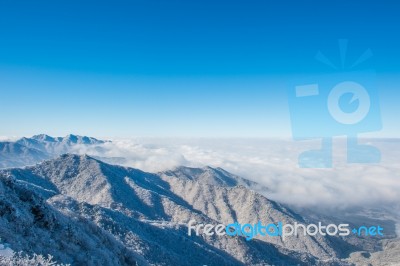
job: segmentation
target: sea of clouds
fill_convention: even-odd
[[[333,206],[337,207],[362,206],[397,206],[400,201],[400,140],[394,139],[385,139],[365,140],[360,142],[372,144],[379,148],[382,154],[382,162],[377,164],[347,164],[346,159],[346,139],[336,139],[333,146],[334,162],[333,168],[323,169],[303,169],[298,167],[297,157],[303,151],[311,149],[318,149],[320,142],[316,141],[304,141],[294,142],[289,140],[277,139],[178,139],[133,138],[135,139],[114,139],[100,147],[82,146],[76,146],[74,152],[88,154],[101,157],[113,157],[117,164],[141,169],[145,171],[158,172],[180,166],[200,167],[204,166],[221,167],[228,171],[259,183],[270,189],[265,193],[268,197],[281,202],[303,206]]]

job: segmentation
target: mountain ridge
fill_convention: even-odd
[[[23,137],[13,142],[8,141],[0,142],[0,168],[22,167],[36,164],[48,159],[55,158],[59,155],[70,152],[77,145],[101,145],[110,141],[99,140],[95,138],[70,134],[64,137],[54,137],[44,134],[40,134],[30,137],[32,138]]]
[[[125,158],[116,157],[112,160],[107,157],[71,153],[86,145],[93,145],[97,149],[108,141],[70,134],[65,137],[57,137],[42,134],[27,138],[22,138],[14,142],[0,142],[0,168],[9,167],[0,171],[0,234],[15,251],[23,250],[30,254],[52,254],[59,262],[80,265],[87,259],[94,265],[101,265],[100,260],[106,261],[106,265],[283,265],[351,265],[352,260],[361,261],[362,252],[376,252],[379,247],[376,241],[351,237],[344,239],[339,237],[305,236],[283,238],[279,237],[257,237],[247,242],[244,237],[188,236],[187,224],[191,219],[203,224],[258,223],[314,223],[322,220],[326,223],[341,221],[311,211],[297,210],[268,198],[269,189],[249,180],[233,174],[221,168],[207,166],[199,168],[182,166],[169,170],[152,173],[133,168],[116,165],[106,162],[119,162]],[[99,258],[87,258],[78,252],[77,246],[81,246],[85,252]],[[63,252],[61,246],[69,247],[77,252]],[[75,233],[69,235],[58,231],[53,228]],[[92,245],[100,246],[98,256]],[[47,241],[57,245],[53,250]],[[60,236],[47,230],[58,232]],[[69,245],[64,241],[72,241]]]
[[[108,231],[126,247],[140,254],[148,261],[158,264],[164,261],[160,258],[153,258],[149,250],[159,250],[165,260],[178,265],[187,265],[181,261],[185,258],[175,251],[189,245],[196,245],[198,254],[206,254],[210,248],[226,254],[228,261],[222,262],[220,255],[207,259],[197,259],[208,265],[217,265],[216,261],[227,265],[258,264],[275,264],[281,261],[290,262],[294,264],[337,265],[334,259],[327,264],[321,264],[320,261],[340,256],[330,242],[322,238],[303,238],[291,240],[256,238],[249,242],[241,237],[215,237],[201,236],[190,238],[187,234],[187,222],[194,219],[200,223],[216,224],[221,223],[267,221],[275,222],[279,220],[286,222],[303,221],[300,215],[289,210],[285,207],[238,183],[231,183],[236,180],[233,175],[218,169],[208,167],[201,169],[189,168],[180,168],[174,170],[175,176],[168,172],[159,174],[147,173],[137,169],[111,165],[85,155],[64,154],[55,159],[48,160],[38,165],[19,169],[0,170],[0,177],[12,176],[18,184],[34,191],[42,197],[52,206],[66,215],[74,212],[80,217],[95,221],[96,226]],[[184,177],[193,171],[198,175]],[[161,233],[163,240],[158,239]],[[136,239],[133,243],[129,239]],[[81,205],[86,207],[81,210]],[[141,231],[146,229],[148,233]],[[269,254],[267,258],[264,254]],[[183,171],[180,175],[179,170]]]

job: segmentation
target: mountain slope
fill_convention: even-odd
[[[301,216],[247,188],[240,184],[250,185],[245,181],[220,169],[207,168],[203,169],[188,169],[182,168],[169,172],[157,174],[146,173],[140,170],[109,165],[90,157],[66,154],[54,160],[47,161],[37,166],[24,169],[13,169],[0,172],[0,176],[13,176],[17,183],[26,187],[47,200],[47,203],[67,217],[75,216],[79,219],[91,221],[102,230],[106,231],[126,248],[151,263],[158,265],[252,265],[260,264],[313,265],[337,265],[337,260],[330,258],[338,256],[335,247],[328,239],[307,237],[283,241],[279,238],[261,238],[246,242],[245,237],[187,236],[187,222],[194,219],[199,223],[208,223],[213,224],[239,222],[252,222],[257,220],[274,222],[279,221],[287,222],[304,221]]]
[[[36,164],[36,163],[50,158],[50,156],[46,153],[34,148],[30,148],[13,142],[0,142],[0,168],[15,167],[23,167],[23,166]]]
[[[213,168],[208,166],[203,168],[193,168],[181,166],[173,170],[167,171],[160,173],[162,175],[173,176],[178,178],[183,179],[193,180],[197,182],[206,183],[210,185],[225,187],[230,187],[237,186],[241,185],[246,187],[256,189],[261,187],[256,183],[251,181],[232,174],[228,172],[221,168]],[[261,188],[267,190],[267,188]]]
[[[137,262],[144,262],[141,256],[126,248],[103,230],[95,225],[89,220],[84,220],[72,215],[68,216],[63,214],[44,201],[44,199],[22,183],[7,175],[0,175],[0,234],[3,240],[9,243],[14,251],[22,250],[29,254],[52,254],[59,261],[76,265],[112,265],[124,265],[129,264],[133,265]]]
[[[172,191],[181,197],[195,209],[214,220],[227,224],[237,221],[242,224],[250,223],[255,224],[261,221],[265,224],[281,222],[290,224],[299,223],[308,224],[305,218],[286,207],[268,199],[255,191],[248,188],[250,184],[244,180],[228,173],[220,169],[215,169],[208,167],[201,169],[192,169],[183,167],[175,171],[167,171],[161,174],[162,179],[169,183]],[[339,238],[316,236],[304,236],[301,234],[298,236],[293,236],[283,239],[280,237],[258,237],[259,240],[266,242],[292,250],[300,250],[319,258],[324,259],[332,257],[341,257],[348,254],[342,254],[340,246],[344,245],[351,249],[349,245]],[[240,185],[244,183],[247,187]]]

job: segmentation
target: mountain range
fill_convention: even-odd
[[[44,134],[40,134],[29,138],[24,137],[14,142],[0,142],[0,168],[18,167],[22,167],[35,164],[43,161],[47,159],[54,158],[61,154],[70,152],[73,147],[80,145],[100,145],[108,142],[85,136],[73,135],[71,134],[65,137],[52,137]]]
[[[230,173],[220,168],[205,167],[201,168],[180,167],[157,173],[151,173],[132,168],[109,164],[87,155],[57,154],[71,149],[74,145],[100,145],[106,142],[92,138],[70,135],[64,138],[55,138],[44,135],[38,135],[31,138],[23,138],[13,143],[4,141],[1,151],[3,166],[9,164],[26,164],[24,168],[12,168],[0,170],[0,244],[5,243],[15,252],[22,251],[28,254],[50,254],[57,262],[74,265],[354,265],[353,261],[368,262],[368,256],[382,258],[379,239],[362,239],[355,237],[317,236],[269,237],[260,237],[247,241],[244,237],[188,235],[187,223],[192,220],[205,224],[228,224],[235,222],[254,224],[258,222],[310,223],[320,219],[327,223],[334,220],[328,215],[323,217],[311,211],[302,212],[269,199],[262,191],[269,190],[253,182]],[[25,159],[17,161],[19,153]],[[39,164],[33,165],[36,158]]]

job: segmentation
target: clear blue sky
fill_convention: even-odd
[[[158,1],[4,1],[0,4],[0,135],[29,135],[42,132],[57,135],[73,133],[101,136],[140,136],[255,137],[290,136],[290,125],[285,83],[294,75],[317,75],[328,69],[313,58],[319,49],[336,63],[340,62],[337,39],[349,38],[348,57],[352,62],[369,47],[375,56],[360,67],[373,67],[378,72],[384,128],[380,136],[398,136],[400,132],[396,116],[399,112],[398,103],[400,99],[399,84],[400,78],[396,78],[400,71],[400,4],[393,1]]]

